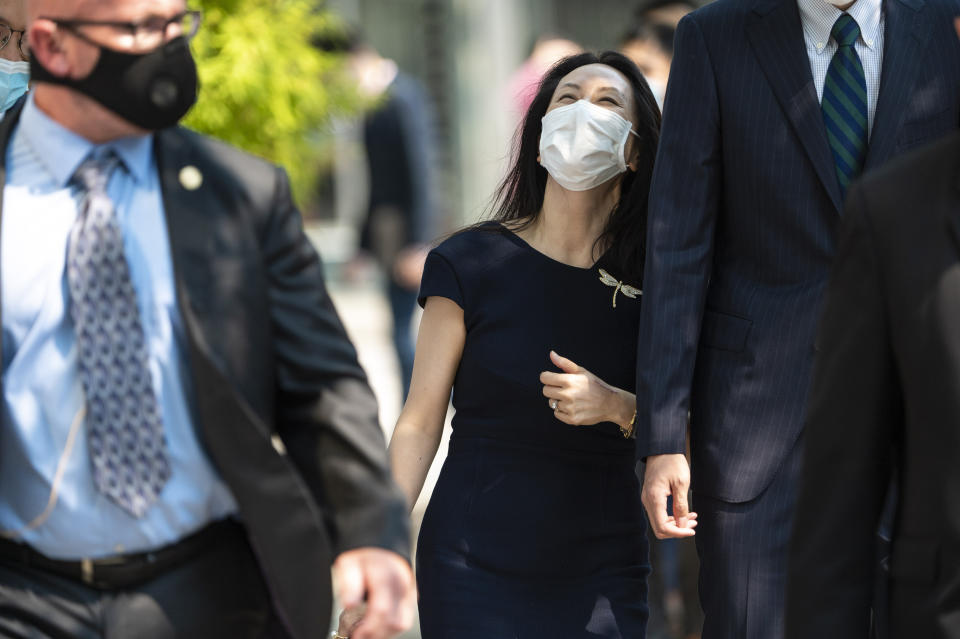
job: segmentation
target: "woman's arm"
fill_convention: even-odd
[[[408,508],[412,510],[421,490],[440,443],[452,386],[460,362],[466,335],[463,309],[452,300],[442,297],[429,297],[425,306],[419,329],[413,373],[409,393],[390,442],[389,451],[394,478],[408,500]]]

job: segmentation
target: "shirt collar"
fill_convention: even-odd
[[[23,109],[18,126],[21,133],[35,153],[40,162],[45,166],[60,187],[66,187],[80,164],[97,145],[64,127],[41,111],[36,105],[31,91]],[[132,176],[139,183],[144,183],[153,165],[153,136],[148,134],[114,140],[104,145],[114,150]]]
[[[830,40],[830,33],[836,20],[844,13],[824,0],[798,0],[802,24],[806,38],[815,46],[818,54],[822,54]],[[882,13],[882,0],[856,0],[846,13],[855,19],[861,31],[861,41],[868,49],[873,50],[877,45]]]

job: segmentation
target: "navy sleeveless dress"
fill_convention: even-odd
[[[463,309],[467,336],[453,391],[455,413],[449,451],[420,529],[416,560],[421,628],[423,639],[515,639],[644,638],[647,615],[646,580],[649,572],[646,524],[635,474],[633,440],[624,439],[615,423],[576,427],[557,421],[542,392],[539,373],[555,369],[548,356],[551,349],[571,359],[618,388],[634,389],[640,297],[631,299],[616,290],[600,280],[601,263],[590,269],[573,267],[548,258],[496,222],[451,236],[428,255],[420,292],[421,305],[431,296],[447,297]]]

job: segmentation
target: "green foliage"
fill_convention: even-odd
[[[283,166],[289,173],[297,201],[306,204],[310,198],[320,170],[329,161],[331,150],[322,133],[333,114],[354,112],[360,105],[360,100],[344,69],[344,56],[321,51],[310,45],[315,36],[344,29],[342,23],[329,10],[318,7],[317,0],[195,0],[191,4],[203,11],[203,24],[193,43],[193,50],[198,66],[201,85],[198,103],[185,120],[186,125],[196,130],[219,138]]]

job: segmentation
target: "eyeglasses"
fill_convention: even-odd
[[[130,37],[132,46],[139,49],[155,48],[163,44],[170,38],[182,36],[189,40],[195,36],[200,26],[202,15],[200,11],[193,10],[181,12],[169,18],[154,16],[135,22],[71,19],[43,18],[53,21],[59,26],[69,30],[87,40],[87,37],[76,30],[81,27],[106,27],[122,33]]]
[[[25,38],[25,31],[14,29],[10,26],[0,22],[0,51],[9,44],[15,34],[17,37],[17,47],[21,58],[25,61],[29,59],[29,45]]]

